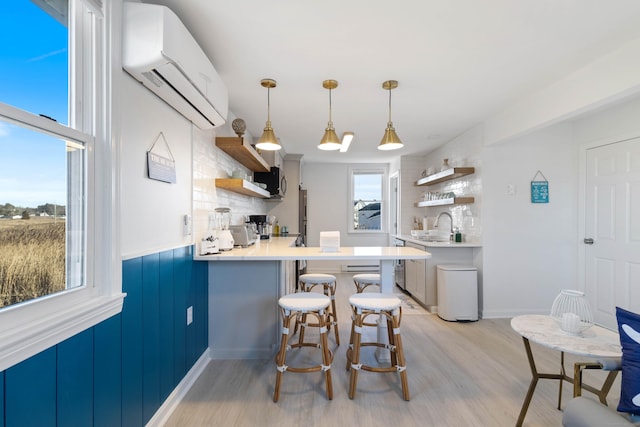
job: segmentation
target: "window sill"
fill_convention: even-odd
[[[49,311],[48,315],[42,313],[38,316],[33,316],[26,322],[20,322],[19,316],[3,316],[18,313],[12,313],[12,307],[7,308],[6,312],[0,316],[0,321],[3,325],[0,335],[0,372],[97,324],[121,312],[124,298],[126,294],[120,294],[113,296],[96,296],[79,303],[67,299],[63,301],[40,301],[29,307],[14,307],[22,311],[40,310],[42,302],[47,305],[43,311]]]

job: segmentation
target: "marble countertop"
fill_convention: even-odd
[[[408,235],[393,235],[394,238],[426,247],[432,247],[455,248],[460,248],[464,247],[469,248],[482,247],[482,243],[464,242],[459,243],[447,241],[441,242],[435,242],[427,241],[415,238]]]
[[[405,247],[341,247],[338,252],[322,252],[320,247],[294,247],[296,237],[274,237],[270,239],[261,240],[246,248],[237,248],[217,254],[207,255],[195,255],[193,260],[202,261],[240,261],[244,260],[259,261],[282,260],[373,260],[422,259],[430,258],[432,254],[415,248]]]
[[[511,327],[518,333],[532,342],[560,351],[581,356],[586,356],[596,358],[618,358],[622,356],[619,335],[615,332],[595,325],[585,331],[580,335],[572,335],[562,331],[557,323],[549,315],[524,315],[515,317],[511,321]]]

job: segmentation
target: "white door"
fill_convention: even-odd
[[[609,328],[616,328],[615,307],[619,306],[632,311],[640,312],[640,137],[589,149],[586,154],[585,229],[585,286],[587,295],[594,313],[595,322]]]

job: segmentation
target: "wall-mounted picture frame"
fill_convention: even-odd
[[[175,184],[177,181],[176,174],[175,159],[174,159],[169,146],[162,132],[161,132],[155,140],[153,144],[147,153],[147,166],[149,179]],[[164,142],[170,157],[171,158],[152,152],[157,142],[161,137]]]

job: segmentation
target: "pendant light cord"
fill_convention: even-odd
[[[388,122],[391,123],[391,89],[389,89],[389,117]]]
[[[329,113],[329,126],[333,127],[332,126],[332,100],[331,95],[332,89],[329,89],[329,108],[330,106]]]
[[[270,122],[270,89],[268,86],[268,116],[267,121]]]

